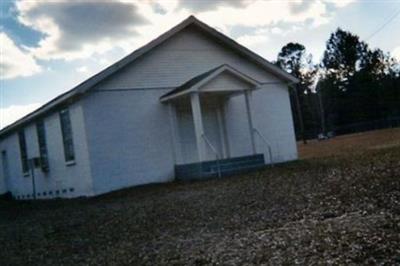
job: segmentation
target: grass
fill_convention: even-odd
[[[85,265],[89,264],[146,265],[171,264],[177,265],[244,264],[288,265],[295,264],[400,264],[400,148],[383,136],[391,133],[378,131],[354,136],[342,137],[300,148],[300,154],[304,157],[315,157],[244,175],[200,182],[153,185],[124,190],[97,198],[30,202],[0,202],[0,265],[24,265],[28,264],[51,265]],[[348,152],[341,152],[339,139],[346,143],[358,143],[373,140],[369,147],[362,146],[363,153],[354,148],[348,148]],[[329,145],[338,152],[332,154]]]
[[[305,159],[344,154],[349,153],[360,153],[373,149],[380,149],[390,147],[400,146],[400,128],[392,128],[394,129],[389,129],[366,132],[359,133],[339,136],[329,140],[323,141],[311,140],[305,145],[300,142],[298,144],[298,149],[300,158]]]

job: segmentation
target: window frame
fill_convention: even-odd
[[[36,129],[38,145],[40,158],[40,165],[43,172],[48,172],[49,170],[48,150],[47,147],[46,130],[44,120],[40,120],[36,122]]]
[[[24,175],[25,176],[29,175],[29,166],[27,150],[26,139],[25,131],[26,130],[22,129],[18,131],[18,139],[20,151],[20,158],[22,169],[22,171]]]
[[[72,125],[70,117],[70,113],[68,108],[65,108],[59,111],[59,115],[61,130],[62,139],[64,151],[64,157],[66,164],[67,165],[71,165],[75,164],[75,153],[73,137],[73,132]]]

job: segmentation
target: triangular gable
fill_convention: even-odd
[[[167,93],[160,97],[160,102],[165,102],[169,100],[189,93],[194,91],[198,91],[199,89],[218,77],[219,76],[224,73],[228,73],[238,79],[254,87],[255,87],[261,84],[252,78],[230,66],[226,64],[219,66],[199,75],[194,77],[175,89]]]

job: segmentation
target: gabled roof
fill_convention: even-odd
[[[78,85],[72,89],[60,95],[31,113],[27,115],[10,125],[0,131],[0,137],[30,121],[62,105],[82,96],[91,88],[103,80],[107,78],[122,68],[131,63],[140,57],[190,25],[195,25],[207,33],[214,37],[227,46],[235,50],[242,55],[284,80],[291,83],[298,83],[298,79],[274,65],[258,55],[211,27],[202,22],[193,16],[191,16],[186,19],[168,31],[158,37],[107,68]]]
[[[164,102],[168,100],[190,92],[196,90],[200,87],[207,83],[222,73],[227,72],[242,80],[255,86],[261,85],[260,83],[252,78],[243,73],[239,71],[227,64],[223,64],[206,72],[192,78],[184,83],[178,87],[165,94],[160,97],[160,102]]]

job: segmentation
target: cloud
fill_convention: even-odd
[[[356,2],[356,0],[324,0],[326,3],[333,4],[335,7],[342,8],[348,5]]]
[[[151,3],[153,11],[156,13],[163,15],[164,15],[168,12],[167,11],[160,3],[154,2],[152,3]]]
[[[313,1],[307,0],[303,0],[301,1],[297,1],[289,2],[289,6],[290,10],[293,14],[296,14],[307,11],[313,3]]]
[[[12,105],[8,107],[4,108],[0,108],[0,129],[5,127],[6,126],[11,124],[29,113],[35,110],[41,106],[41,104],[37,103],[30,103],[32,104],[22,105]]]
[[[400,46],[399,46],[392,50],[392,53],[391,53],[393,57],[394,57],[398,60],[400,61]]]
[[[121,48],[126,52],[130,52],[149,41],[187,17],[192,14],[226,34],[231,35],[231,30],[236,27],[253,29],[235,36],[248,44],[259,42],[265,37],[253,33],[260,29],[265,29],[266,33],[284,35],[289,31],[279,25],[289,25],[286,29],[308,27],[315,27],[329,22],[335,9],[343,7],[353,0],[299,0],[287,1],[265,0],[174,0],[162,1],[152,0],[140,1],[118,0],[113,1],[75,0],[68,1],[60,0],[26,1],[19,0],[16,5],[18,13],[18,19],[21,23],[42,33],[44,36],[35,47],[29,47],[29,51],[37,58],[46,60],[55,59],[74,60],[102,54],[116,48]]]
[[[194,12],[198,12],[201,17],[208,21],[212,21],[214,24],[252,26],[266,26],[277,23],[284,22],[298,23],[301,22],[312,21],[313,26],[318,26],[327,23],[330,19],[332,8],[343,8],[356,0],[298,0],[286,1],[264,0],[240,0],[236,1],[222,0],[212,1],[184,0],[180,0],[177,6]]]
[[[237,7],[235,8],[243,7],[250,4],[255,0],[213,0],[215,1],[207,0],[179,0],[178,7],[187,9],[193,12],[199,12],[211,10],[215,10],[221,7]]]
[[[87,73],[89,70],[87,66],[80,66],[82,67],[78,67],[76,70],[77,72],[82,73]]]
[[[285,33],[286,32],[281,29],[283,28],[278,27],[275,27],[271,28],[271,33],[279,35],[284,35]]]
[[[43,33],[46,36],[38,43],[38,47],[29,48],[38,58],[45,59],[62,59],[71,60],[90,56],[95,52],[100,52],[108,50],[122,42],[137,35],[137,27],[147,24],[148,22],[143,15],[139,13],[135,4],[129,2],[93,1],[83,1],[76,0],[72,1],[21,1],[17,2],[16,6],[19,13],[18,20],[23,24]]]
[[[0,32],[0,80],[7,79],[11,79],[19,77],[26,77],[40,72],[41,68],[36,62],[34,58],[30,54],[25,51],[21,50],[5,33]]]
[[[199,14],[199,17],[205,21],[226,31],[228,31],[229,27],[237,26],[258,27],[271,27],[276,24],[283,23],[298,24],[302,25],[307,23],[314,27],[327,23],[330,19],[326,3],[322,0],[309,1],[306,5],[301,8],[301,12],[292,12],[293,1],[272,1],[256,0],[251,2],[246,2],[243,7],[239,8],[232,6],[225,6],[221,7],[217,10],[212,9],[203,12]]]
[[[263,34],[256,34],[252,35],[243,35],[236,39],[236,41],[245,46],[251,47],[261,43],[264,43],[268,41],[268,39],[267,35]]]

